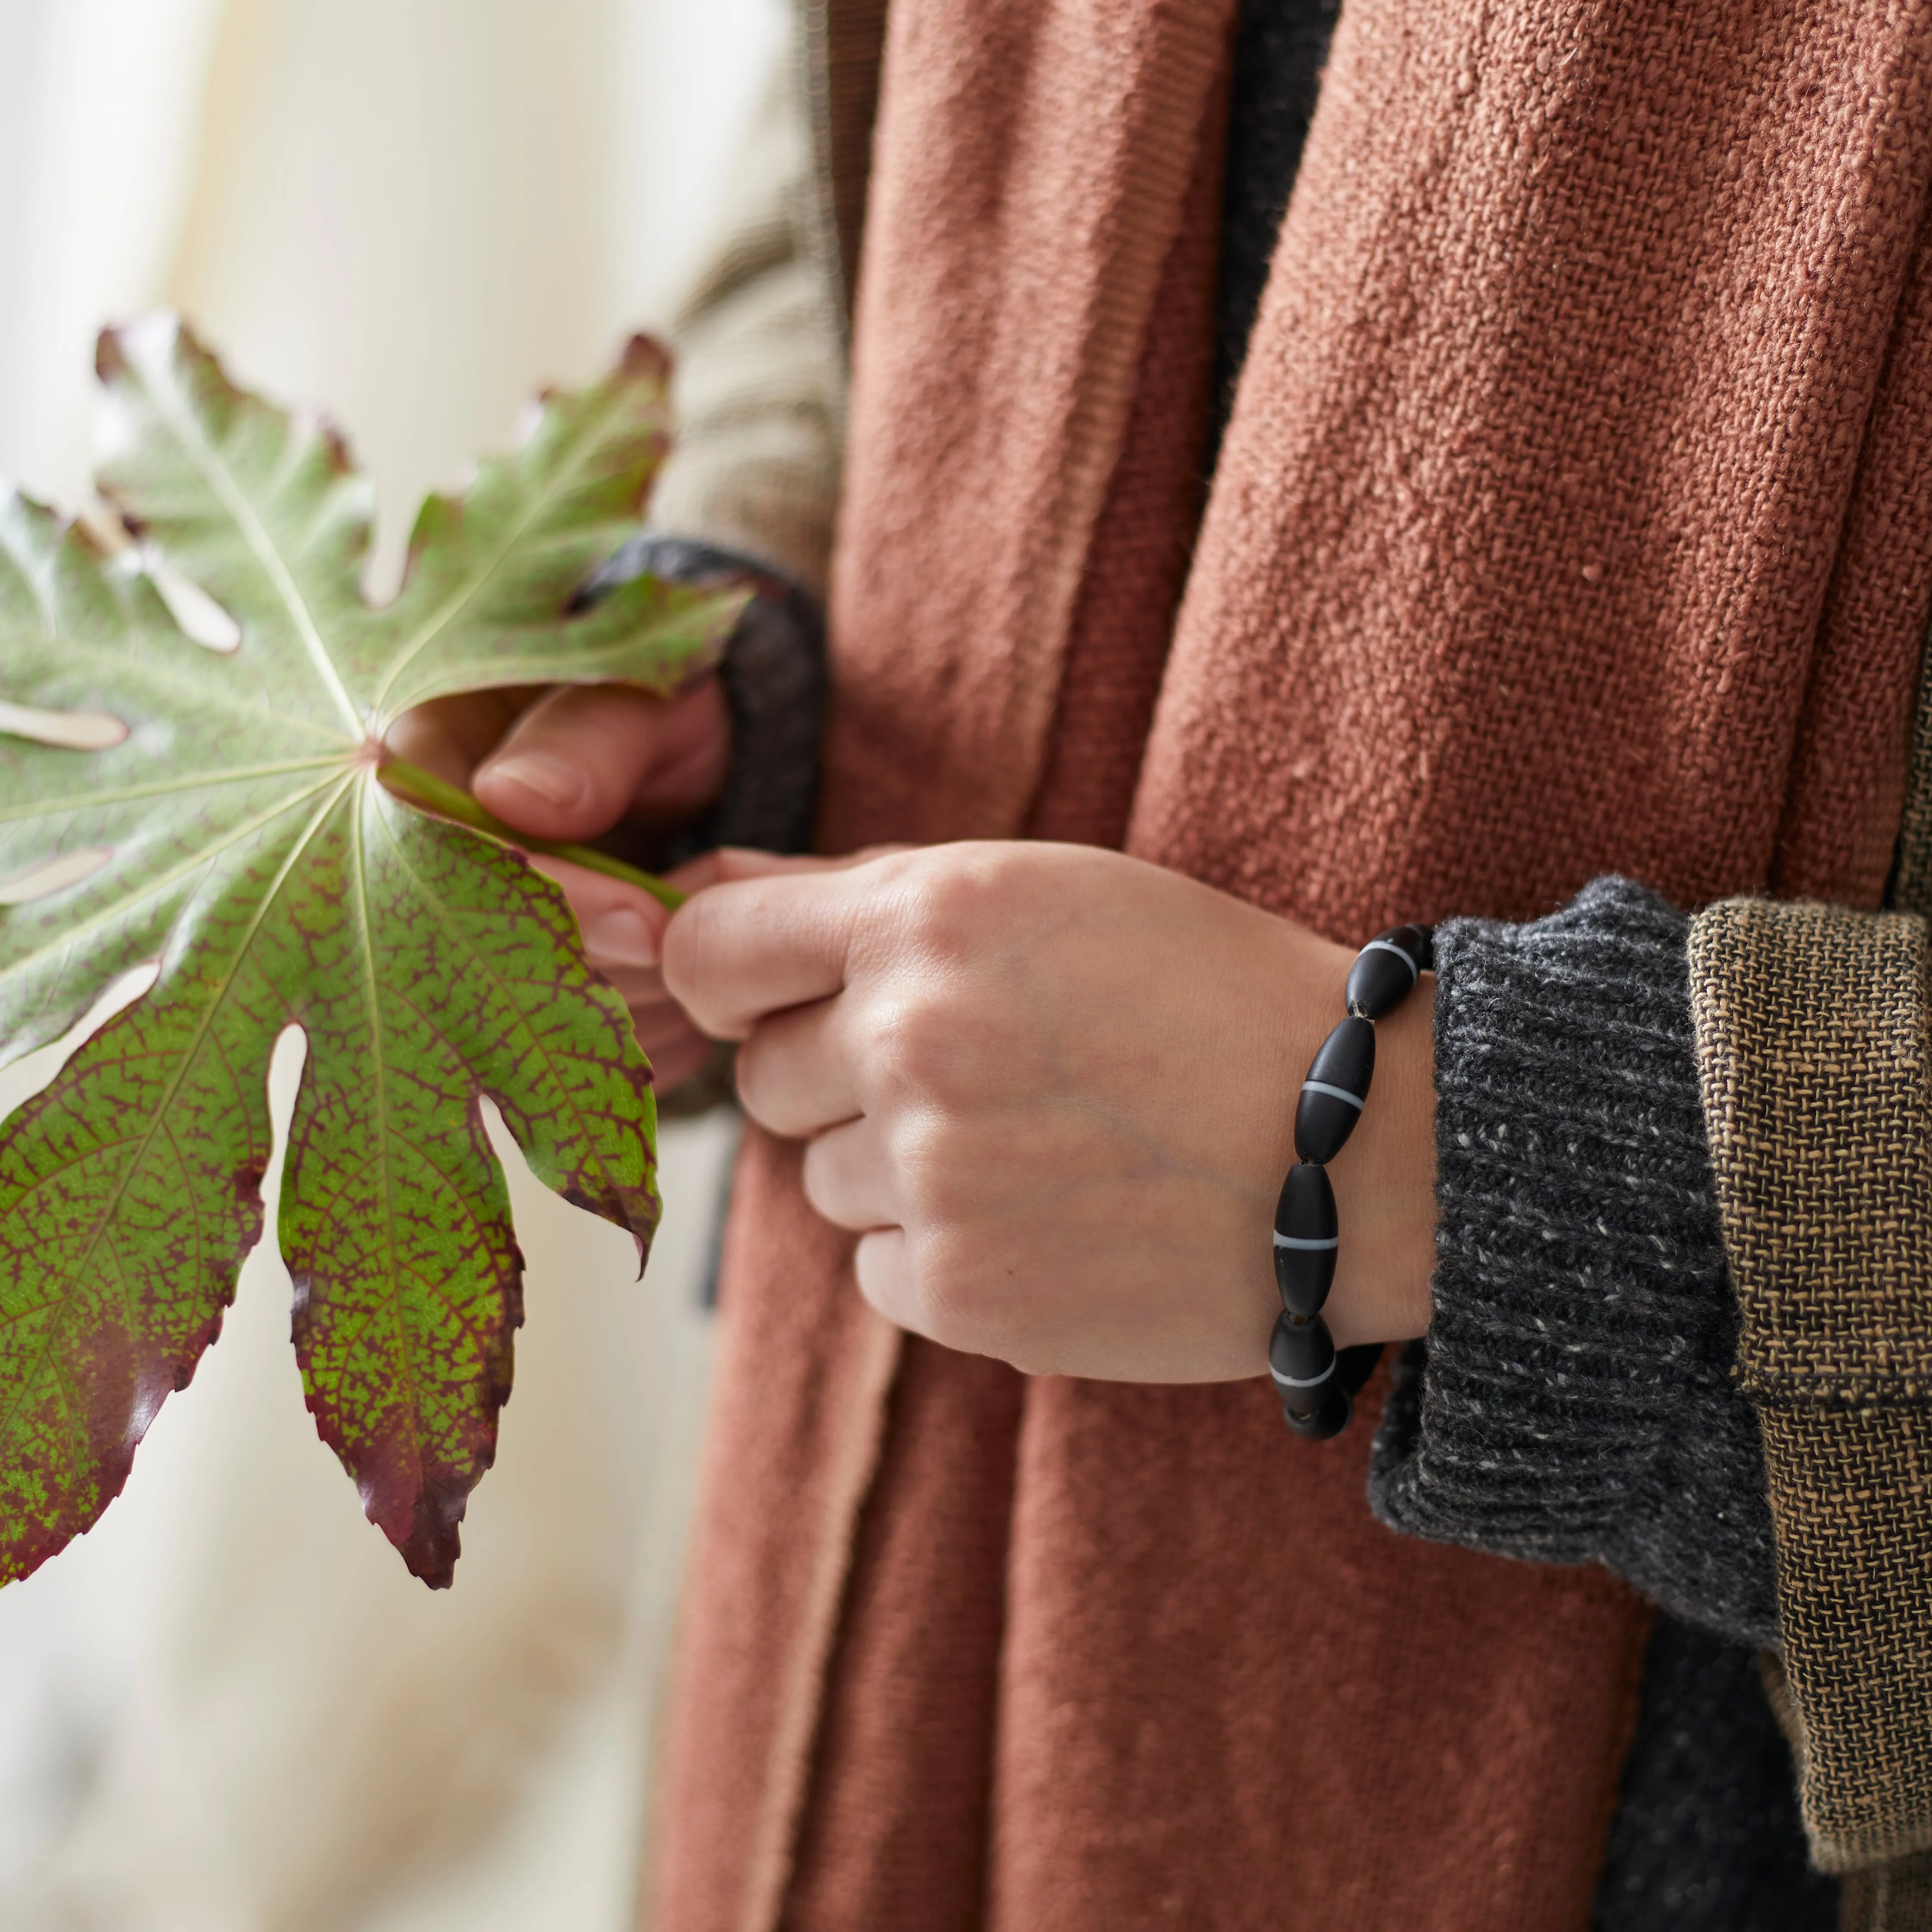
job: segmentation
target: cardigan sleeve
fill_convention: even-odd
[[[776,64],[738,159],[723,217],[676,313],[670,332],[676,440],[654,491],[650,520],[656,530],[752,560],[817,599],[824,597],[842,457],[845,373],[838,275],[824,243],[800,56],[794,45]]]
[[[798,48],[788,45],[776,64],[736,163],[723,217],[678,308],[670,330],[675,442],[652,495],[650,530],[611,560],[591,588],[604,592],[646,570],[683,583],[748,576],[760,590],[727,645],[721,671],[732,726],[732,760],[723,794],[714,808],[637,854],[659,868],[721,844],[797,852],[810,843],[826,693],[822,599],[842,453],[844,362],[836,272],[822,242]]]
[[[1726,902],[1689,919],[1624,880],[1602,880],[1559,914],[1522,926],[1460,920],[1438,928],[1438,1259],[1430,1333],[1400,1362],[1371,1462],[1371,1502],[1394,1528],[1535,1561],[1601,1561],[1687,1621],[1757,1644],[1779,1641],[1814,1857],[1841,1872],[1924,1857],[1932,1844],[1932,950],[1921,916],[1754,900]]]
[[[1372,1457],[1370,1501],[1385,1522],[1406,1532],[1538,1562],[1602,1562],[1679,1618],[1754,1646],[1773,1644],[1778,1632],[1771,1524],[1756,1417],[1732,1380],[1738,1330],[1699,1098],[1684,915],[1628,880],[1605,879],[1557,915],[1526,925],[1459,920],[1437,928],[1436,1022],[1438,1256],[1430,1333],[1400,1359]]]

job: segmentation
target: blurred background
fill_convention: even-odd
[[[248,1266],[224,1336],[150,1431],[124,1494],[93,1532],[0,1599],[0,1924],[11,1932],[590,1932],[635,1926],[655,1726],[709,1355],[700,1295],[732,1129],[722,1117],[664,1132],[665,1222],[645,1282],[634,1282],[629,1243],[512,1174],[529,1310],[496,1466],[472,1501],[455,1589],[433,1596],[410,1579],[312,1430],[288,1345],[288,1281],[268,1243]],[[630,330],[663,321],[690,271],[766,77],[786,52],[784,0],[0,0],[0,472],[40,496],[77,508],[87,488],[95,329],[162,304],[186,312],[243,382],[334,416],[382,492],[375,587],[392,582],[417,498],[508,438],[520,403],[537,386],[590,378]],[[52,1071],[44,1058],[0,1084],[0,1109]]]

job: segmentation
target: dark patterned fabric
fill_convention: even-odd
[[[1249,0],[1240,7],[1233,51],[1219,269],[1214,397],[1215,435],[1226,419],[1319,89],[1321,74],[1340,10],[1340,0]]]
[[[1790,1750],[1764,1694],[1753,1652],[1667,1616],[1659,1616],[1646,1657],[1643,1704],[1626,1764],[1592,1922],[1594,1932],[1832,1932],[1838,1921],[1838,1884],[1808,1867]]]

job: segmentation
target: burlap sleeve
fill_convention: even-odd
[[[1694,922],[1689,950],[1700,1072],[1727,1256],[1742,1317],[1737,1372],[1760,1413],[1770,1490],[1786,1671],[1801,1736],[1804,1808],[1816,1858],[1827,1870],[1852,1870],[1932,1848],[1932,1052],[1926,922],[1910,914],[1867,914],[1820,905],[1741,899],[1712,906]]]
[[[737,554],[772,568],[818,598],[824,592],[842,452],[844,365],[837,266],[827,254],[805,103],[802,56],[788,48],[771,76],[736,165],[723,218],[670,326],[676,442],[653,495],[650,521],[658,530]]]

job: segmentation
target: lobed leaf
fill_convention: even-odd
[[[165,317],[101,338],[111,444],[101,482],[144,547],[113,559],[22,496],[0,502],[0,1065],[63,1034],[131,965],[158,960],[154,987],[85,1043],[50,1086],[0,1128],[0,1580],[26,1574],[93,1521],[123,1484],[141,1435],[214,1337],[262,1218],[266,1062],[282,1029],[300,1024],[309,1044],[286,1159],[278,1226],[296,1289],[292,1330],[308,1405],[377,1523],[425,1581],[450,1580],[466,1496],[491,1460],[520,1318],[520,1258],[479,1109],[488,1096],[545,1183],[647,1243],[657,1216],[650,1072],[619,998],[585,965],[562,893],[503,844],[400,803],[376,782],[382,734],[400,711],[430,696],[490,685],[626,677],[667,691],[712,661],[742,600],[643,580],[586,610],[577,601],[583,581],[628,532],[664,445],[664,366],[646,346],[583,394],[547,399],[520,448],[484,465],[463,499],[432,498],[417,522],[403,591],[380,610],[360,594],[372,496],[332,433],[236,388],[184,328]],[[218,654],[184,634],[157,586],[160,568],[201,586],[236,622],[239,646]]]

